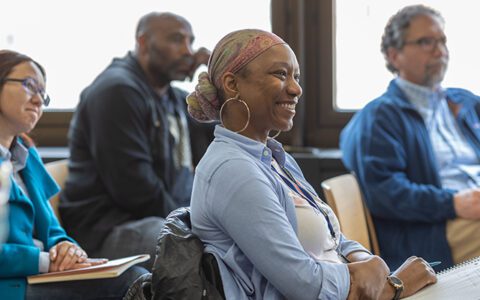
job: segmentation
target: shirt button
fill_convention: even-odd
[[[269,153],[266,149],[263,153],[264,156],[268,156],[269,154]]]

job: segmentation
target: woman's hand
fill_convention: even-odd
[[[99,258],[95,259],[87,258],[84,262],[80,263],[75,263],[70,269],[70,270],[84,268],[99,265],[103,264],[109,261],[105,258]]]
[[[64,241],[59,243],[54,246],[49,250],[50,260],[49,272],[63,271],[71,269],[77,264],[81,264],[86,263],[87,259],[87,255],[84,250],[77,245],[67,241]]]
[[[412,256],[405,261],[393,274],[394,275],[403,281],[404,287],[401,297],[407,297],[412,295],[427,285],[432,284],[437,282],[437,278],[435,272],[426,261],[418,257]],[[386,289],[394,291],[392,287],[388,283]],[[387,297],[386,299],[392,299]]]
[[[350,274],[350,289],[348,297],[349,300],[358,299],[378,299],[384,290],[387,282],[387,277],[390,271],[385,262],[379,256],[371,256],[371,257],[363,261],[356,262],[347,264]]]

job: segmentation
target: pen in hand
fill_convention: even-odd
[[[443,262],[439,261],[436,261],[432,262],[427,263],[432,267],[434,267],[441,264]]]

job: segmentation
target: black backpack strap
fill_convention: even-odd
[[[204,253],[202,259],[202,268],[204,272],[206,278],[208,282],[209,282],[215,287],[218,292],[221,299],[225,299],[225,296],[222,282],[220,273],[216,259],[214,255],[210,253]]]

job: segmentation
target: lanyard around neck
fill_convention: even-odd
[[[293,175],[285,168],[280,165],[274,161],[272,161],[271,168],[282,180],[290,189],[299,195],[304,199],[316,210],[322,213],[327,223],[330,234],[335,240],[336,235],[332,224],[328,215],[324,210],[320,208],[311,192],[310,192],[305,188],[302,185],[299,181],[295,179]],[[281,169],[277,171],[277,165]]]

